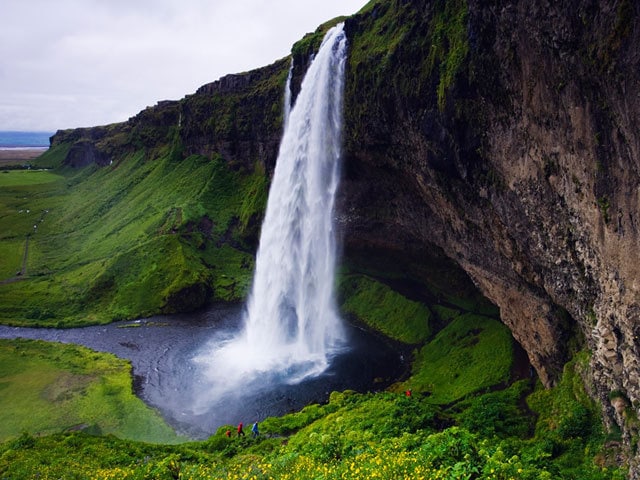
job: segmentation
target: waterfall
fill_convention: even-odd
[[[331,355],[343,344],[344,332],[334,299],[336,243],[333,221],[334,199],[338,186],[341,149],[342,100],[346,47],[346,37],[341,24],[328,31],[303,80],[300,92],[291,111],[285,106],[285,126],[271,186],[257,254],[253,283],[246,310],[243,329],[200,360],[208,365],[208,380],[217,388],[234,389],[238,382],[246,382],[254,378],[273,378],[292,383],[323,372],[327,368]],[[285,89],[290,89],[290,76]]]
[[[273,178],[256,261],[253,289],[249,299],[246,332],[248,342],[273,361],[287,364],[312,366],[314,370],[323,370],[326,366],[327,351],[341,336],[341,326],[334,302],[333,291],[336,244],[333,226],[334,197],[338,186],[339,171],[343,76],[346,51],[346,40],[341,24],[328,32],[320,49],[305,77],[284,133]]]
[[[291,99],[292,95],[291,88],[291,81],[293,73],[293,58],[292,58],[285,85],[284,99],[283,112],[283,125],[285,132],[286,130],[291,110]]]

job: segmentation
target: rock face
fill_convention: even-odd
[[[602,404],[608,422],[620,424],[627,442],[638,435],[635,425],[640,406],[639,335],[640,262],[636,259],[640,240],[638,229],[640,142],[637,127],[640,123],[640,32],[638,5],[630,1],[470,2],[384,2],[352,18],[346,24],[352,48],[346,103],[346,168],[342,202],[347,243],[394,251],[411,251],[414,259],[435,245],[462,267],[486,296],[494,302],[546,385],[553,385],[570,353],[583,341],[593,353],[588,386]],[[372,49],[371,32],[399,40],[383,51]],[[612,391],[629,401],[623,416],[608,399]],[[455,22],[463,26],[466,45],[460,45]]]
[[[177,159],[196,154],[205,156],[222,155],[229,164],[241,170],[253,170],[258,163],[265,167],[274,167],[281,133],[283,104],[282,95],[290,61],[285,59],[251,72],[227,76],[199,88],[195,94],[189,95],[179,101],[160,101],[157,105],[147,108],[125,122],[105,126],[59,131],[51,139],[52,147],[64,143],[72,145],[64,163],[77,168],[92,163],[103,165],[118,162],[128,154],[141,149],[146,150],[148,158],[153,158],[168,146]]]
[[[640,43],[639,4],[630,0],[505,1],[461,0],[379,0],[345,22],[350,52],[345,91],[345,161],[339,219],[347,253],[367,250],[398,259],[396,267],[420,276],[438,256],[457,264],[496,306],[546,385],[553,385],[570,355],[583,346],[592,352],[590,371],[585,374],[586,385],[603,406],[606,422],[620,425],[628,447],[638,438],[637,418],[640,413],[640,306],[639,218],[640,196]],[[221,155],[234,167],[250,170],[260,164],[270,172],[276,159],[281,127],[282,89],[291,61],[285,59],[253,72],[225,77],[178,102],[162,102],[122,124],[57,133],[52,142],[73,144],[66,161],[72,165],[117,161],[130,149],[154,150],[169,145],[178,158],[192,154]],[[322,29],[293,46],[295,95],[311,54],[322,37]],[[632,468],[632,478],[640,478],[636,467]]]

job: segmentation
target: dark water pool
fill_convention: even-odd
[[[158,316],[143,320],[71,329],[41,329],[0,326],[0,338],[27,338],[78,344],[100,351],[109,352],[132,362],[135,392],[149,405],[157,409],[165,419],[177,432],[195,439],[207,438],[221,425],[242,422],[249,424],[269,416],[279,415],[299,409],[310,403],[326,401],[331,391],[350,389],[363,392],[381,389],[400,376],[406,367],[399,351],[380,339],[356,328],[348,326],[348,347],[337,353],[325,373],[292,386],[285,378],[265,377],[239,387],[219,398],[208,397],[200,366],[193,360],[214,338],[237,330],[242,306],[220,306],[199,313],[186,315]]]

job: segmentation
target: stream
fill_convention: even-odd
[[[157,316],[142,320],[118,322],[112,324],[69,329],[35,328],[0,326],[0,339],[25,338],[77,344],[102,352],[109,352],[130,361],[133,367],[134,392],[148,405],[158,410],[165,420],[178,433],[194,439],[205,439],[223,425],[241,422],[246,424],[298,410],[308,404],[326,402],[331,391],[350,389],[362,392],[380,390],[402,375],[406,367],[401,352],[379,338],[347,324],[348,346],[333,354],[328,369],[318,376],[308,378],[297,384],[288,384],[286,374],[260,376],[245,384],[241,378],[236,388],[226,390],[223,394],[215,394],[209,388],[204,369],[215,369],[216,365],[202,363],[202,357],[216,345],[231,338],[239,329],[243,310],[241,305],[223,305],[192,314]]]

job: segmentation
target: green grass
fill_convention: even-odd
[[[15,275],[21,269],[25,244],[25,239],[21,240],[7,240],[0,243],[0,278],[3,279],[9,278]]]
[[[567,368],[559,387],[545,391],[539,385],[532,396],[530,380],[519,381],[502,390],[469,392],[463,400],[443,407],[430,400],[448,389],[444,383],[436,385],[430,397],[389,392],[361,394],[349,391],[332,393],[328,404],[310,405],[299,412],[261,421],[261,438],[227,438],[224,433],[229,426],[223,426],[206,441],[172,445],[155,445],[118,439],[113,436],[92,436],[79,432],[37,436],[27,431],[0,444],[0,477],[5,478],[122,478],[243,479],[258,478],[305,479],[327,478],[417,478],[540,479],[623,480],[625,472],[612,466],[610,457],[616,452],[604,450],[597,407],[588,401],[574,365]],[[105,380],[112,370],[120,371],[111,356],[53,344],[20,341],[7,344],[10,348],[6,361],[0,356],[0,378],[18,383],[27,402],[70,402],[85,390],[95,408],[88,412],[81,401],[78,410],[94,422],[93,416],[111,418],[124,404],[110,399],[128,390],[124,382]],[[450,331],[443,330],[433,341],[440,352],[460,350],[462,340],[480,335],[476,330],[497,331],[493,320],[468,316],[454,320]],[[484,340],[500,350],[500,335],[482,335]],[[498,354],[502,369],[509,369],[512,358]],[[63,409],[51,408],[44,413],[57,419]],[[457,321],[474,327],[470,337]],[[534,412],[527,410],[522,400],[526,395]],[[98,428],[104,432],[110,422],[103,422]],[[140,419],[135,419],[132,428],[140,429]],[[415,370],[410,381],[424,372]]]
[[[368,394],[333,393],[328,404],[309,406],[302,411],[276,419],[267,419],[261,424],[263,434],[259,439],[226,437],[224,427],[206,441],[173,446],[157,446],[120,440],[113,437],[91,437],[80,433],[35,437],[26,434],[0,446],[0,474],[7,478],[133,478],[232,479],[270,478],[288,479],[407,478],[456,479],[460,478],[532,480],[562,478],[588,480],[623,480],[625,471],[594,462],[595,442],[588,449],[584,440],[572,437],[563,446],[570,451],[587,451],[571,467],[541,438],[530,438],[518,428],[509,428],[497,437],[487,429],[498,417],[505,426],[505,416],[482,415],[478,408],[467,410],[469,403],[460,406],[462,416],[477,416],[471,429],[464,426],[465,420],[458,424],[437,406],[413,397],[390,393]],[[524,390],[520,382],[506,391],[500,406],[511,406]],[[485,400],[485,405],[495,405],[496,394],[490,394],[494,400]],[[476,405],[489,396],[478,396]],[[535,417],[529,414],[527,420],[535,423]]]
[[[428,307],[421,303],[410,300],[387,286],[369,277],[361,275],[348,275],[340,279],[338,287],[340,295],[343,299],[341,306],[342,311],[353,316],[359,321],[393,339],[409,344],[416,344],[424,342],[428,338],[430,331],[429,323],[431,315]]]
[[[540,389],[528,398],[527,402],[530,408],[539,415],[536,433],[542,437],[556,437],[564,440],[577,437],[587,439],[593,437],[599,438],[604,435],[602,427],[593,421],[593,417],[598,405],[584,392],[583,381],[580,372],[586,370],[588,363],[588,356],[583,351],[565,366],[563,375],[559,384],[552,389]]]
[[[24,432],[41,435],[59,432],[74,428],[87,428],[93,431],[141,441],[173,443],[181,440],[164,422],[157,412],[153,411],[132,393],[130,364],[112,355],[94,352],[82,347],[28,340],[1,340],[0,346],[0,440],[5,441],[19,436]]]
[[[59,175],[47,171],[41,170],[5,170],[0,173],[0,188],[33,185],[57,181],[63,178]]]
[[[7,252],[0,267],[1,280],[12,277],[20,266],[25,236],[31,233],[26,277],[18,282],[0,285],[0,322],[11,324],[65,326],[99,322],[193,309],[213,300],[238,301],[246,295],[253,267],[252,250],[266,200],[268,180],[260,167],[249,173],[232,170],[221,157],[193,156],[179,160],[167,152],[152,160],[139,152],[102,169],[92,165],[80,170],[63,169],[46,184],[16,185],[0,190],[0,252]],[[48,153],[47,164],[60,164],[54,153]],[[58,155],[64,155],[65,149],[58,149]]]
[[[439,404],[447,404],[463,398],[468,395],[508,381],[513,353],[513,340],[506,326],[494,319],[473,314],[464,314],[459,316],[437,334],[435,338],[416,352],[411,378],[399,386],[402,390],[409,388],[416,392],[431,393],[427,401]]]

